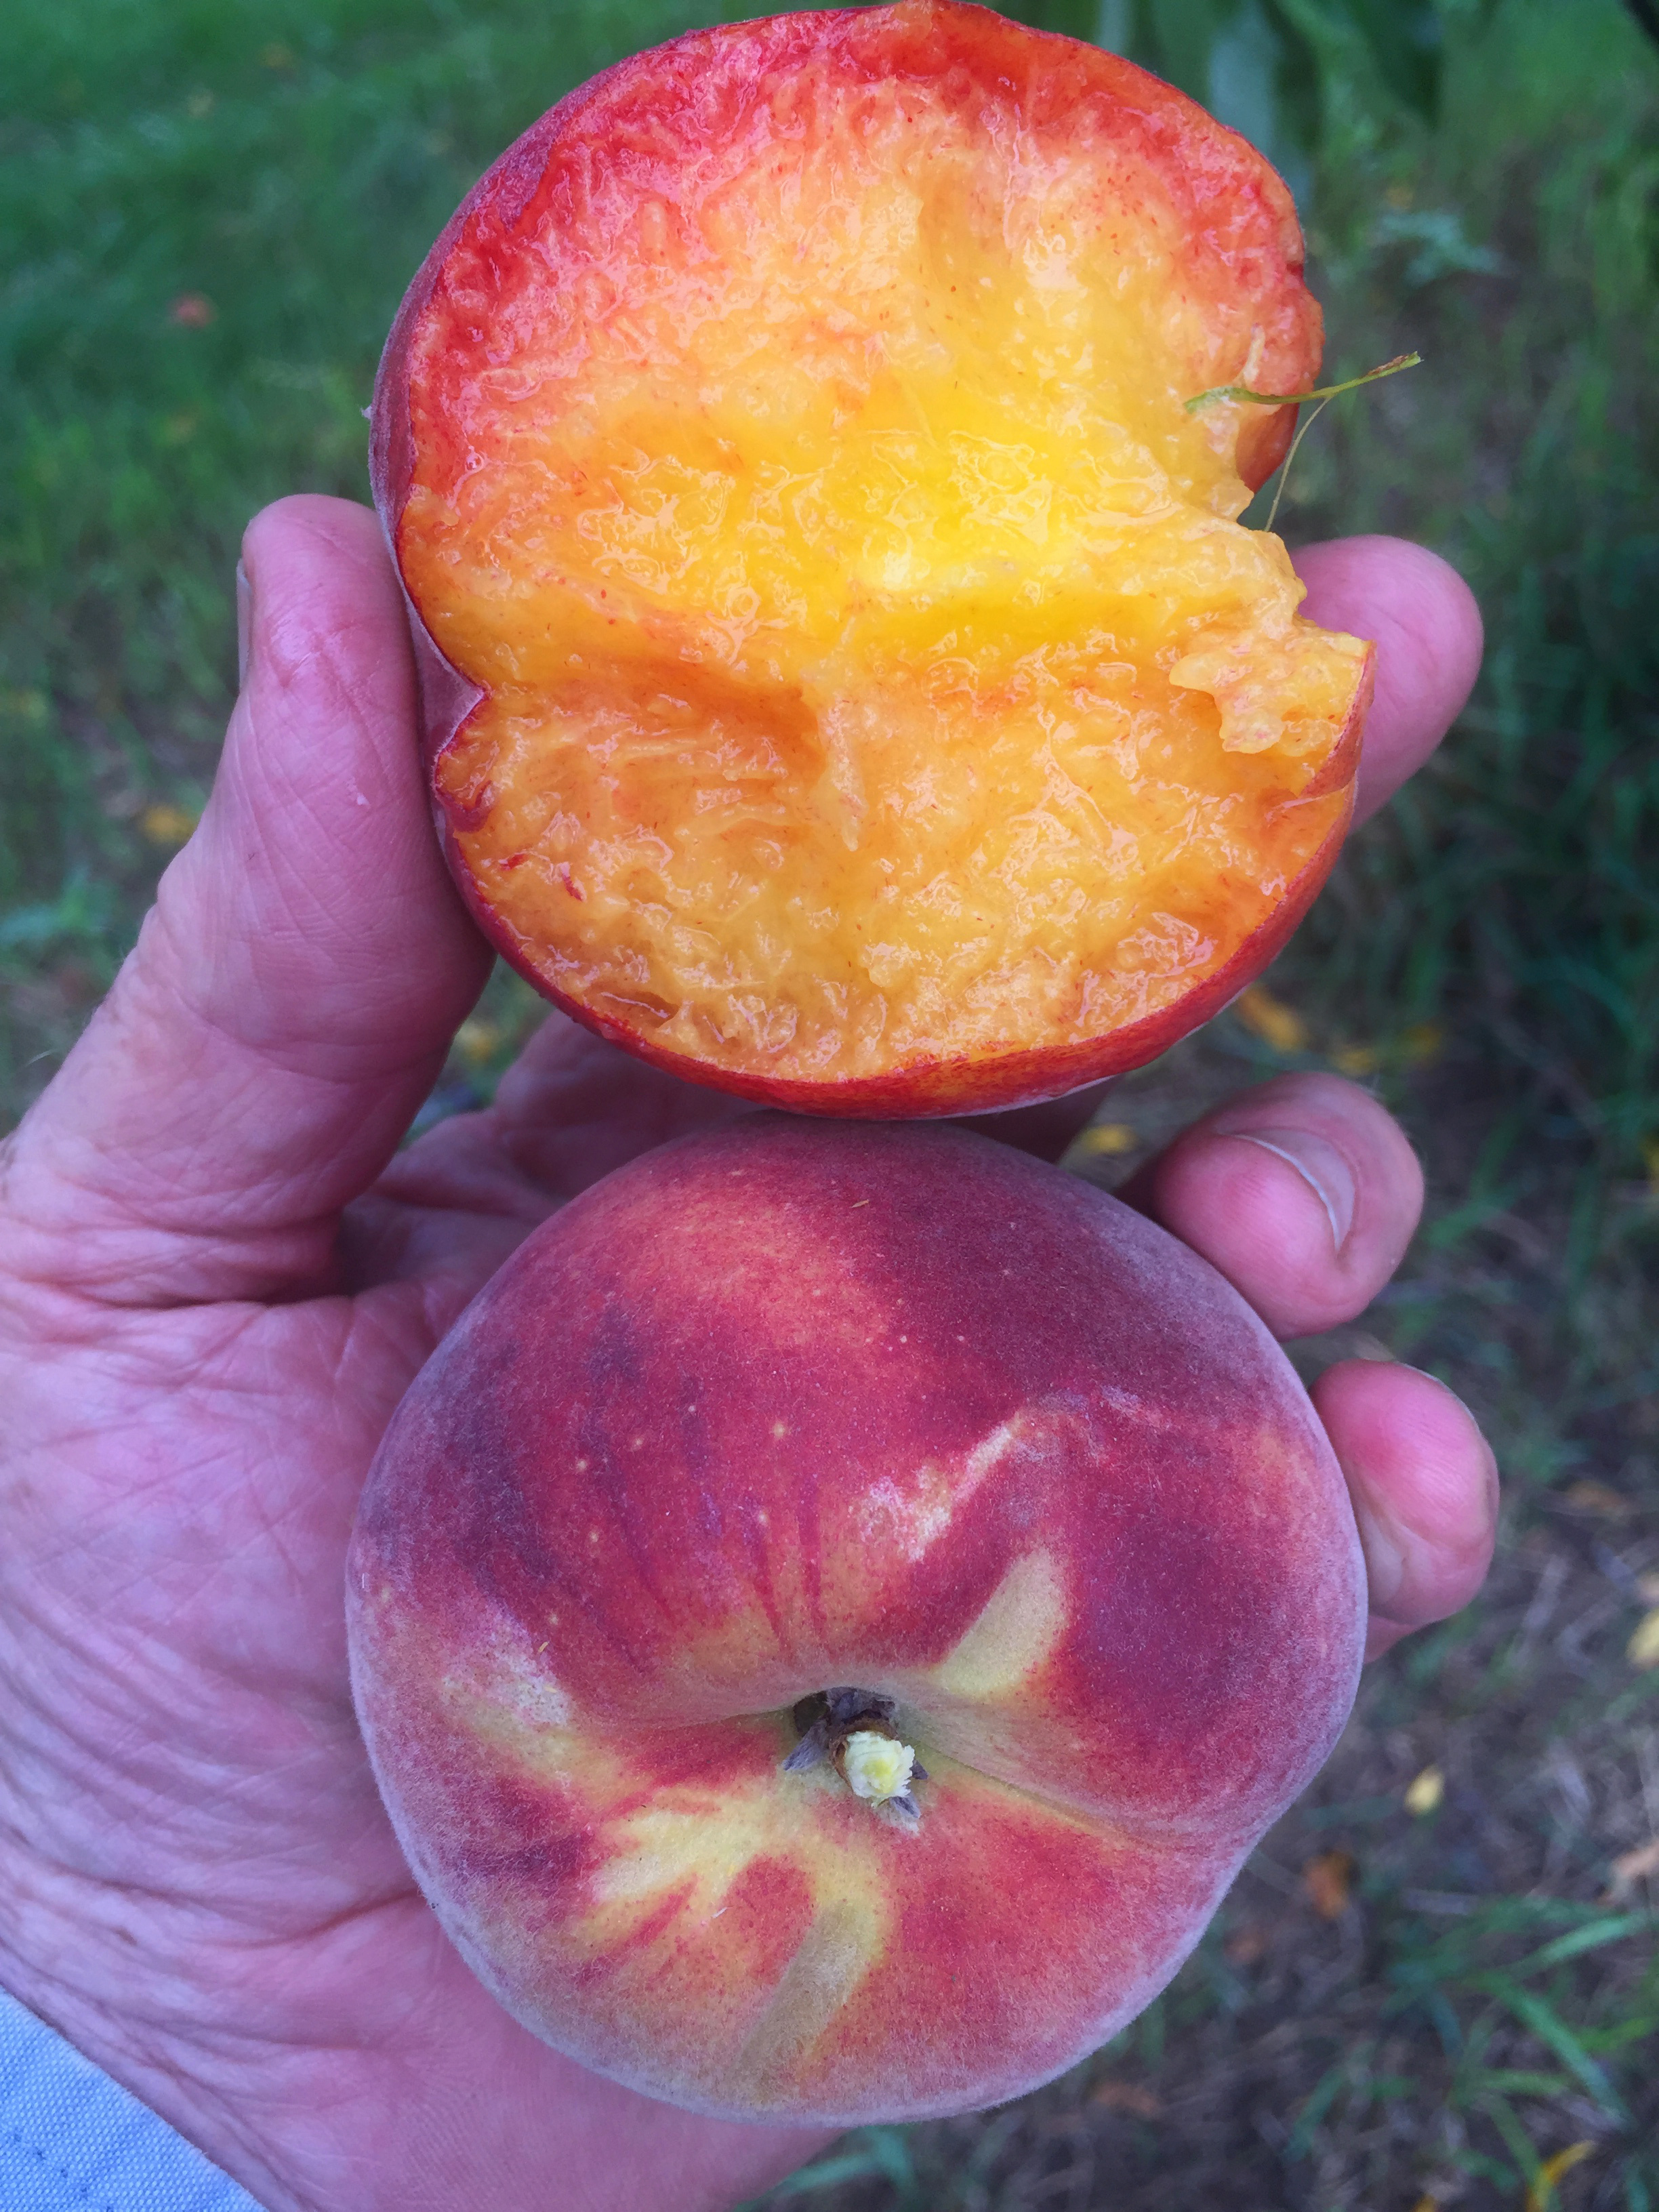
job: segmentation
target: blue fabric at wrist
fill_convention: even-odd
[[[6,2212],[259,2212],[256,2202],[185,2140],[9,1996],[0,1990],[0,2207]]]

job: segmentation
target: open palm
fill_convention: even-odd
[[[457,1118],[392,1158],[487,970],[488,957],[443,878],[419,782],[412,668],[400,597],[372,516],[344,502],[302,498],[266,511],[248,533],[252,658],[211,802],[104,1008],[0,1161],[0,1982],[193,2139],[275,2212],[571,2212],[723,2207],[800,2160],[817,2134],[702,2121],[600,2081],[532,2041],[474,1984],[415,1892],[380,1809],[349,1707],[341,1598],[344,1549],[359,1487],[392,1407],[459,1309],[532,1225],[597,1176],[649,1146],[738,1111],[730,1101],[650,1072],[552,1017],[483,1113]],[[1400,1260],[1421,1196],[1410,1149],[1374,1101],[1334,1079],[1299,1076],[1260,1087],[1212,1115],[1139,1177],[1133,1196],[1226,1272],[1284,1335],[1329,1326],[1362,1310]],[[1493,1517],[1491,1458],[1457,1401],[1413,1370],[1347,1364],[1324,1377],[1316,1396],[1352,1485],[1373,1573],[1374,1647],[1464,1602],[1486,1568]],[[1438,562],[1389,541],[1350,541],[1310,558],[1322,618],[1381,637],[1381,688],[1366,758],[1374,805],[1431,749],[1468,688],[1480,635],[1467,595]]]

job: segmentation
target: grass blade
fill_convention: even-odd
[[[1344,2060],[1330,2069],[1316,2086],[1303,2107],[1281,2155],[1288,2164],[1306,2155],[1315,2133],[1347,2078],[1347,2062]]]
[[[1512,1977],[1518,1978],[1555,1966],[1589,1950],[1654,1927],[1655,1917],[1646,1912],[1635,1912],[1589,1923],[1554,1940],[1508,1970]]]
[[[1603,2111],[1623,2123],[1627,2118],[1625,2106],[1604,2072],[1551,2006],[1534,1993],[1522,1989],[1504,1974],[1489,1973],[1471,1978],[1472,1984],[1496,1998],[1566,2065]]]

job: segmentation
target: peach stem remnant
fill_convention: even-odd
[[[799,1772],[829,1762],[856,1796],[877,1808],[886,1806],[912,1822],[921,1816],[910,1784],[927,1777],[912,1747],[902,1742],[896,1724],[896,1705],[890,1698],[848,1686],[814,1693],[799,1701],[792,1711],[800,1741],[782,1764],[784,1772]]]

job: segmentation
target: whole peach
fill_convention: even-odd
[[[1190,1950],[1247,1852],[1326,1759],[1351,1707],[1365,1612],[1361,1553],[1340,1472],[1294,1371],[1224,1280],[1144,1218],[1080,1182],[975,1134],[922,1125],[834,1125],[763,1115],[658,1151],[609,1177],[532,1235],[471,1306],[404,1401],[367,1483],[349,1563],[355,1693],[381,1790],[413,1869],[444,1926],[487,1986],[535,2034],[611,2076],[711,2114],[853,2122],[957,2112],[1014,2095],[1072,2065],[1146,2006]]]

